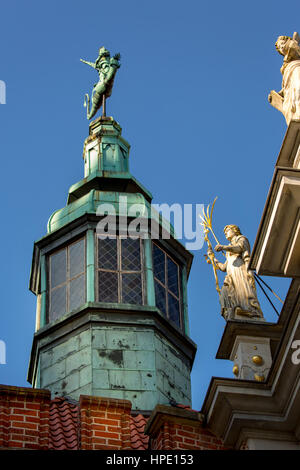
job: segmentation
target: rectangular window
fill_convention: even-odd
[[[86,299],[86,282],[85,239],[82,238],[48,256],[48,295],[49,313],[48,317],[50,322],[54,321],[64,315],[64,314],[77,308],[84,304]]]
[[[142,247],[142,242],[140,238],[135,238],[137,239],[117,237],[111,238],[97,238],[97,283],[98,301],[112,303],[122,303],[142,305],[144,303],[143,292]]]
[[[182,328],[181,311],[181,290],[180,288],[181,270],[178,264],[163,250],[157,245],[153,243],[153,261],[154,281],[155,289],[156,305],[161,311],[164,316],[175,323],[178,327]]]

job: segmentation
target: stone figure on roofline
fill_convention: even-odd
[[[224,228],[224,232],[229,244],[225,245],[217,244],[214,251],[225,251],[226,255],[226,259],[225,264],[215,260],[216,268],[227,273],[219,296],[222,310],[222,314],[226,320],[233,319],[236,315],[250,317],[258,317],[263,318],[263,316],[257,296],[254,276],[251,271],[247,271],[250,257],[250,245],[248,239],[242,235],[239,228],[235,225],[228,225]]]
[[[270,104],[284,114],[287,123],[289,126],[290,121],[300,119],[300,47],[299,43],[300,39],[299,34],[295,32],[292,38],[288,36],[279,36],[275,44],[277,51],[284,56],[283,64],[280,70],[283,76],[282,83],[282,89],[278,92],[272,90],[268,97]]]
[[[238,226],[234,225],[226,225],[224,232],[229,244],[224,246],[220,244],[214,232],[212,224],[212,215],[217,197],[210,208],[210,205],[199,215],[202,221],[201,225],[204,227],[204,239],[207,244],[207,254],[205,256],[207,263],[211,264],[213,269],[215,280],[216,289],[218,293],[221,306],[221,313],[225,320],[232,320],[236,318],[258,319],[265,321],[263,315],[257,296],[254,274],[248,268],[250,257],[250,245],[248,239],[242,235]],[[215,251],[222,252],[226,259],[225,263],[222,263],[216,259],[208,234],[211,233],[217,243]],[[226,276],[222,288],[219,287],[218,270],[226,272]]]

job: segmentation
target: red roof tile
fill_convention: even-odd
[[[131,443],[132,449],[137,450],[146,450],[148,447],[149,436],[144,435],[144,429],[147,422],[148,418],[145,418],[142,414],[138,414],[140,415],[130,417],[130,423]]]
[[[77,404],[69,402],[66,398],[60,397],[51,401],[50,406],[49,428],[50,434],[49,445],[49,449],[58,450],[78,450],[78,427],[79,409]]]
[[[178,404],[177,403],[174,405],[171,406],[176,406],[174,407],[185,409],[193,412],[197,412],[198,414],[198,411],[193,409],[188,405]]]
[[[49,426],[50,430],[49,449],[56,450],[78,450],[79,446],[78,440],[79,418],[79,408],[78,404],[72,403],[63,397],[58,397],[51,401],[50,408]],[[141,414],[134,416],[130,416],[130,425],[131,445],[133,450],[146,450],[148,447],[149,436],[144,435],[144,429],[148,419]]]

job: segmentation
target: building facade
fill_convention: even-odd
[[[286,277],[291,278],[291,284],[283,304],[277,323],[240,321],[231,321],[227,322],[217,355],[218,359],[230,359],[240,370],[244,367],[252,368],[257,375],[255,380],[212,378],[201,412],[206,416],[209,428],[228,446],[237,449],[262,450],[260,449],[279,450],[290,449],[299,450],[300,438],[300,369],[299,365],[300,339],[299,257],[300,243],[299,237],[300,169],[299,163],[300,149],[300,121],[292,120],[289,125],[274,169],[273,177],[253,249],[249,267],[260,275]]]
[[[262,275],[291,277],[291,283],[277,323],[266,322],[264,318],[228,317],[216,358],[233,361],[233,379],[212,377],[201,411],[192,410],[190,376],[197,347],[189,336],[187,285],[193,257],[176,238],[172,226],[151,207],[152,194],[129,172],[129,143],[122,137],[120,125],[111,117],[102,116],[91,122],[83,148],[84,178],[69,189],[66,207],[53,213],[49,220],[46,235],[34,244],[30,288],[37,298],[36,324],[27,378],[32,388],[0,385],[0,448],[4,449],[151,450],[299,449],[300,437],[300,296],[300,233],[299,229],[300,199],[300,120],[292,120],[289,124],[274,170],[274,174],[248,268]]]

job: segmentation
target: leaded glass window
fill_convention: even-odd
[[[55,252],[48,257],[48,316],[49,322],[56,320],[66,313],[79,307],[85,303],[86,296],[85,287],[86,283],[85,264],[85,239],[83,238]]]
[[[118,236],[107,238],[97,238],[97,283],[98,301],[112,303],[122,303],[142,305],[144,303],[143,292],[142,248],[142,242],[140,238],[123,238]]]
[[[155,289],[156,305],[164,315],[166,317],[172,321],[180,328],[182,324],[181,317],[181,303],[180,278],[181,270],[178,264],[163,250],[157,245],[153,243],[153,261],[154,281]]]

